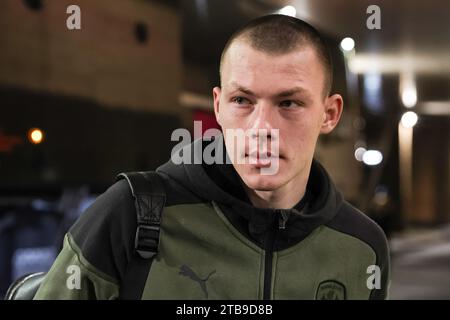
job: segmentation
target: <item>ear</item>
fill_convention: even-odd
[[[219,87],[215,87],[214,86],[213,91],[214,109],[216,120],[219,125],[221,125],[219,109],[219,105],[221,92],[221,88]]]
[[[330,133],[337,125],[341,116],[343,109],[343,100],[340,94],[335,94],[330,96],[325,99],[325,111],[323,115],[323,120],[320,131],[321,133],[326,134]]]

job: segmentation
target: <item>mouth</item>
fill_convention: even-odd
[[[253,166],[257,168],[270,167],[273,162],[282,160],[283,156],[277,154],[273,154],[269,151],[265,152],[258,152],[254,151],[256,152],[245,153],[246,164],[252,165]]]

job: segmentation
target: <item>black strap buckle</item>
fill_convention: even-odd
[[[118,175],[118,179],[124,178],[128,181],[132,194],[135,199],[135,205],[137,220],[137,226],[134,245],[135,251],[141,257],[145,259],[153,258],[158,252],[161,219],[161,215],[165,205],[166,198],[163,184],[159,175],[155,172],[135,172],[131,173],[122,173]]]
[[[135,249],[138,254],[145,259],[149,259],[155,256],[158,252],[159,236],[160,230],[159,226],[145,225],[138,225],[136,232],[135,239]]]

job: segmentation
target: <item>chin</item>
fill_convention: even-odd
[[[272,191],[280,188],[283,184],[281,180],[280,174],[270,175],[262,175],[259,173],[250,173],[247,172],[241,175],[241,177],[244,182],[247,186],[249,188],[253,190],[266,191]]]

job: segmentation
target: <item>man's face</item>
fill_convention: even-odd
[[[216,87],[213,91],[216,117],[223,130],[227,151],[230,153],[233,136],[227,134],[227,129],[242,129],[257,132],[246,139],[246,143],[240,148],[235,149],[235,154],[229,154],[236,170],[245,183],[250,189],[266,191],[275,190],[289,183],[294,183],[307,169],[308,175],[319,133],[331,131],[335,124],[330,127],[327,109],[328,100],[324,96],[324,71],[314,49],[308,46],[282,55],[271,55],[255,49],[243,41],[237,40],[229,47],[221,69],[221,88]],[[267,167],[268,163],[278,161],[276,174],[261,174],[261,170]],[[256,147],[259,143],[249,143],[253,139],[259,140],[267,138],[267,148]],[[279,145],[278,156],[276,150],[271,150],[271,143]],[[267,133],[258,133],[258,129],[266,129]],[[256,156],[263,151],[268,157]],[[235,159],[240,159],[243,163],[238,163]],[[279,129],[271,133],[271,129]]]

